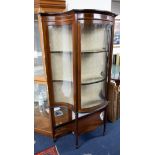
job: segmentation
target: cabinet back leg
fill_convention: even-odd
[[[56,142],[56,138],[53,138],[53,142],[55,143]]]
[[[104,113],[103,126],[104,126],[103,131],[103,135],[105,135],[106,129],[107,117],[107,108],[105,108]]]
[[[79,145],[79,138],[77,134],[76,136],[76,149],[78,149]]]

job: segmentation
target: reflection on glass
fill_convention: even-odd
[[[70,25],[63,25],[57,26],[53,25],[55,26],[50,26],[48,27],[49,31],[49,41],[51,52],[72,52],[72,26]]]
[[[99,101],[104,100],[105,94],[105,88],[104,90],[105,85],[105,81],[102,82],[100,82],[87,85],[81,85],[81,103],[82,103],[81,107],[84,108],[88,108],[101,104],[101,102]]]
[[[105,79],[106,77],[106,70],[107,56],[107,52],[103,52],[99,53],[93,53],[89,54],[85,53],[81,55],[81,77],[82,83],[86,81],[89,82],[98,81],[102,79]]]
[[[55,103],[56,102],[62,102],[66,103],[73,104],[73,84],[70,82],[62,81],[64,82],[53,82],[54,94]]]
[[[73,63],[72,44],[72,26],[70,25],[62,25],[58,26],[50,26],[48,27],[49,35],[49,40],[51,55],[51,59],[52,77],[53,81],[54,97],[55,102],[63,102],[71,104],[73,104]]]
[[[34,120],[35,118],[34,122],[35,128],[37,128],[45,130],[50,131],[49,113],[48,103],[47,90],[46,85],[40,84],[35,83],[34,86]]]
[[[43,65],[42,58],[42,53],[40,45],[40,38],[39,33],[38,22],[36,19],[34,22],[34,75],[36,76],[40,76],[44,75]]]
[[[102,24],[98,24],[86,23],[81,23],[81,52],[96,52],[107,51],[107,34],[106,27],[107,29],[106,25]]]
[[[57,125],[60,125],[67,122],[72,120],[72,113],[68,108],[64,107],[56,107],[58,108],[54,108],[55,122],[57,127]]]
[[[59,80],[63,81],[61,80],[68,81],[73,81],[72,66],[73,66],[72,58],[72,54],[68,53],[52,53],[51,56],[51,60],[52,72],[53,80]]]
[[[111,78],[114,79],[120,79],[120,66],[118,65],[114,65],[113,63],[112,67],[112,71]]]
[[[87,22],[89,23],[84,23],[84,21],[80,21],[81,23],[81,107],[84,108],[89,108],[100,104],[103,102],[101,101],[105,99],[105,88],[107,69],[107,58],[109,50],[111,26],[106,24],[93,23]]]

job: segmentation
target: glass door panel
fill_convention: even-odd
[[[34,75],[37,76],[44,76],[44,72],[42,58],[42,53],[40,45],[40,38],[38,25],[38,21],[37,16],[35,16],[34,25]]]
[[[105,90],[107,78],[107,63],[109,48],[110,42],[111,26],[110,24],[106,24],[99,22],[95,21],[95,22],[91,21],[87,21],[79,20],[81,29],[81,107],[82,109],[86,108],[90,108],[98,105],[102,103],[102,102],[105,98]]]
[[[52,77],[53,81],[54,97],[55,102],[63,102],[68,103],[73,105],[73,56],[72,37],[72,25],[51,25],[49,26],[48,27],[49,35],[49,39],[51,58]]]
[[[72,37],[72,25],[50,25],[48,26],[49,38],[50,51],[51,63],[52,75],[52,79],[54,98],[54,102],[57,103],[68,104],[74,105],[73,92],[73,56]],[[70,110],[66,107],[62,106],[64,107],[60,107],[54,108],[55,120],[55,125],[57,126],[72,120],[74,117],[71,110]]]
[[[45,84],[39,84],[35,83],[34,86],[34,128],[40,129],[48,131],[51,131],[50,126],[49,114],[48,101],[47,89]]]

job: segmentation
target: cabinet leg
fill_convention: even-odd
[[[77,134],[76,136],[76,149],[78,149],[79,145],[79,138]]]
[[[104,110],[104,114],[103,127],[104,125],[103,132],[103,137],[105,135],[106,129],[107,116],[107,109]]]
[[[78,149],[79,145],[79,140],[78,127],[78,112],[76,112],[75,115],[75,124],[76,122],[75,127],[76,129],[75,130],[76,142],[75,146],[76,144],[76,149]]]
[[[53,138],[53,142],[55,143],[56,142],[56,138]]]

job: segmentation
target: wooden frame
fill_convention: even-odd
[[[66,5],[66,1],[64,0],[34,0],[34,12],[36,13],[40,13],[40,12],[44,13],[47,12],[45,13],[50,12],[60,12],[65,11]]]
[[[78,74],[79,75],[78,78],[78,90],[80,95],[81,95],[81,34],[80,21],[85,21],[86,23],[91,22],[93,24],[111,24],[109,25],[113,26],[113,22],[111,20],[109,21],[105,20],[105,16],[101,15],[100,17],[99,15],[97,19],[92,16],[94,14],[85,14],[88,16],[81,18],[82,14],[81,13],[78,19],[77,17],[78,23],[78,45],[79,43],[78,48],[78,65],[79,69]],[[111,59],[112,54],[110,53],[112,53],[112,49],[111,48],[108,56],[108,64],[106,68],[107,68],[107,72],[108,76],[106,76],[107,78],[108,84],[106,85],[109,85],[110,81],[111,73],[111,69],[112,57]],[[78,97],[78,98],[79,101],[78,108],[79,113],[80,112],[88,112],[93,111],[103,106],[101,105],[103,104],[90,108],[83,108],[82,110],[81,105],[81,96]],[[105,96],[108,101],[108,94],[106,94],[106,96]],[[106,92],[108,93],[108,90]],[[113,38],[112,36],[111,38]],[[106,87],[108,88],[108,86]],[[111,41],[112,43],[112,40]]]
[[[81,28],[80,21],[96,23],[111,24],[111,38],[109,46],[108,60],[107,65],[108,70],[107,71],[107,79],[106,94],[105,98],[108,100],[108,86],[110,82],[111,76],[112,52],[113,47],[114,19],[116,15],[112,13],[107,11],[93,10],[73,10],[63,13],[39,13],[39,22],[41,38],[41,45],[44,59],[46,75],[46,80],[48,88],[49,102],[50,109],[51,127],[51,134],[54,139],[66,133],[70,132],[74,132],[76,136],[76,145],[78,148],[78,137],[82,134],[86,132],[90,131],[102,124],[104,124],[104,128],[103,133],[105,132],[106,116],[106,112],[108,101],[103,102],[103,103],[95,107],[82,109],[81,106]],[[52,73],[50,48],[49,44],[48,27],[50,25],[72,25],[72,31],[73,57],[72,55],[73,63],[73,97],[74,105],[69,105],[63,102],[56,103],[54,99],[54,93],[52,81]],[[64,107],[68,108],[71,114],[71,111],[75,113],[75,119],[67,122],[61,125],[55,126],[54,113],[54,107]],[[79,118],[79,112],[87,112],[91,114],[84,116]],[[101,112],[104,112],[105,116],[103,121],[98,118],[98,117]],[[93,121],[90,123],[87,122],[87,119]]]

